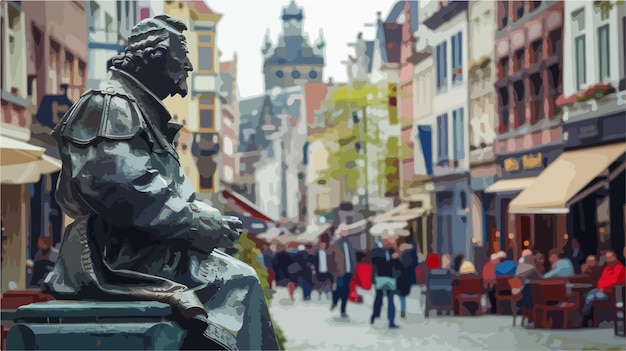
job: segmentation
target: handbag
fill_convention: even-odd
[[[375,284],[376,290],[392,290],[392,291],[396,290],[397,281],[394,278],[385,276],[375,276]]]

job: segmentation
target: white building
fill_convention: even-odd
[[[435,184],[437,221],[437,252],[455,254],[463,251],[466,257],[472,259],[471,232],[469,162],[468,104],[469,98],[467,69],[468,63],[468,2],[431,2],[421,4],[424,20],[420,30],[425,28],[431,31],[428,42],[432,48],[434,64],[434,94],[432,115],[424,117],[432,123],[433,155],[433,180]]]
[[[472,243],[477,251],[476,257],[487,258],[487,253],[484,244],[488,231],[495,231],[497,214],[488,209],[494,209],[494,196],[485,192],[486,188],[494,183],[497,170],[493,146],[496,136],[496,116],[494,84],[496,79],[495,50],[496,23],[495,16],[497,3],[488,1],[469,2],[468,14],[469,18],[469,50],[468,54],[469,114],[469,157],[471,172],[471,187]]]

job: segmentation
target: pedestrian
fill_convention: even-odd
[[[372,315],[370,319],[370,324],[374,323],[375,319],[380,317],[384,295],[388,302],[387,315],[389,322],[389,329],[397,329],[398,327],[395,323],[395,312],[394,293],[397,289],[397,282],[400,272],[398,259],[400,255],[394,249],[396,237],[385,238],[385,240],[372,250],[372,261],[374,281],[376,292]]]
[[[399,275],[397,279],[397,293],[400,299],[401,313],[401,318],[406,318],[406,297],[410,294],[411,288],[415,279],[415,270],[413,267],[413,245],[406,243],[404,243],[399,246],[397,253],[399,254]],[[411,277],[413,277],[413,282],[411,278]]]
[[[311,260],[312,264],[313,274],[316,289],[319,289],[320,297],[322,292],[329,293],[332,289],[337,271],[335,263],[336,262],[335,258],[336,252],[329,252],[328,247],[328,237],[324,237],[320,241],[319,247],[313,255]]]
[[[302,287],[303,295],[303,299],[306,301],[310,300],[312,289],[313,280],[312,275],[311,261],[310,254],[306,250],[306,245],[298,245],[298,249],[294,256],[294,262],[298,264],[300,268],[297,283],[298,281],[298,285]]]
[[[346,308],[349,297],[350,287],[350,283],[354,274],[356,271],[356,255],[351,242],[348,238],[348,232],[345,230],[341,230],[339,239],[333,244],[333,252],[336,252],[337,267],[339,267],[339,275],[336,281],[336,288],[333,294],[333,302],[331,307],[331,311],[337,307],[339,300],[341,300],[341,318],[349,318],[346,312]]]

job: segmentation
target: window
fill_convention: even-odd
[[[318,75],[316,71],[313,70],[309,72],[309,78],[314,79],[316,79]]]
[[[58,85],[58,74],[60,67],[60,45],[53,40],[50,40],[49,64],[47,92],[53,94],[57,94],[59,86]]]
[[[518,71],[523,68],[524,68],[525,60],[525,49],[523,48],[516,51],[515,54],[514,71]]]
[[[459,110],[454,110],[452,114],[453,120],[453,143],[454,147],[453,151],[454,159],[458,160],[462,160],[465,156],[464,151],[464,144],[465,146],[464,137],[464,108],[457,109]]]
[[[610,59],[609,36],[609,23],[598,28],[598,52],[599,74],[599,81],[602,82],[606,81],[610,76]]]
[[[552,55],[562,56],[559,54],[561,54],[563,47],[562,39],[561,34],[562,36],[562,30],[558,29],[551,32],[550,31],[549,39],[548,52],[548,56],[554,56]]]
[[[200,184],[201,190],[212,190],[214,187],[214,179],[213,175],[207,177],[202,175],[200,177]]]
[[[64,84],[70,84],[71,86],[71,79],[73,75],[73,64],[74,58],[72,54],[66,50],[65,55],[65,59],[62,72],[61,75],[62,77],[61,82]]]
[[[509,19],[508,11],[509,5],[509,1],[504,0],[506,1],[499,1],[497,2],[498,6],[498,19],[499,19],[498,23],[499,29],[502,29],[508,25]]]
[[[216,126],[215,125],[215,106],[214,102],[215,100],[213,95],[202,95],[199,101],[200,129],[207,129],[214,130]]]
[[[530,1],[529,4],[529,11],[531,11],[531,12],[535,10],[541,6],[542,1]]]
[[[199,50],[199,70],[204,71],[209,71],[213,70],[213,49],[210,47],[200,47]]]
[[[437,156],[438,164],[441,165],[441,163],[448,161],[448,115],[444,114],[437,117],[437,141],[438,139]]]
[[[551,112],[550,116],[556,116],[561,110],[556,103],[556,97],[562,94],[562,80],[561,73],[560,64],[554,64],[548,68],[548,77],[550,82],[548,94],[548,97],[550,101],[551,108]]]
[[[447,70],[446,59],[447,55],[446,52],[447,44],[445,41],[437,46],[436,51],[436,72],[437,76],[436,83],[436,89],[437,93],[445,92],[447,85]]]
[[[126,20],[126,28],[130,28],[131,27],[130,20],[131,15],[130,8],[130,2],[129,0],[125,0],[125,16],[124,16]]]
[[[300,78],[300,72],[296,70],[293,70],[291,74],[291,75],[293,79],[297,79]]]
[[[536,73],[530,76],[530,80],[532,92],[532,98],[531,96],[532,103],[533,117],[535,122],[543,119],[544,117],[543,104],[544,100],[543,81],[540,73]]]
[[[275,71],[277,72],[275,73],[278,78],[283,78],[284,75],[282,70],[277,70],[279,71]]]
[[[499,123],[499,132],[503,133],[509,131],[509,95],[508,88],[509,87],[505,86],[498,89],[498,93],[499,99],[498,103]]]
[[[516,20],[518,20],[522,18],[524,14],[524,1],[514,1],[513,6],[514,4],[514,12]]]
[[[575,38],[575,55],[574,59],[575,65],[576,91],[581,90],[582,85],[586,83],[586,66],[585,49],[586,51],[585,35],[581,35]]]
[[[515,110],[517,127],[524,125],[526,120],[525,111],[525,96],[524,81],[520,79],[513,84],[515,99]]]
[[[199,35],[198,38],[198,42],[204,44],[210,44],[212,41],[212,35]]]
[[[531,44],[529,59],[530,59],[530,63],[533,64],[538,62],[542,60],[543,51],[542,53],[543,46],[542,43],[542,39],[540,39],[535,41]]]
[[[462,71],[462,31],[451,37],[452,59],[452,84],[453,86],[461,83],[463,78]]]
[[[509,59],[508,57],[504,57],[499,61],[498,70],[498,79],[502,79],[507,76],[508,76],[509,72]]]

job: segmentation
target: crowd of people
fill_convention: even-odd
[[[565,248],[549,250],[547,265],[543,253],[529,249],[522,250],[520,260],[514,261],[503,251],[492,253],[487,262],[480,270],[460,252],[453,259],[449,254],[423,256],[417,244],[404,237],[395,236],[379,240],[371,251],[372,284],[376,293],[370,323],[380,318],[383,302],[387,301],[388,328],[398,328],[395,322],[396,311],[395,296],[399,297],[401,318],[406,318],[406,299],[413,285],[425,283],[423,277],[431,272],[450,274],[453,286],[460,276],[469,275],[481,276],[487,299],[487,312],[497,314],[496,287],[497,277],[513,277],[521,281],[521,286],[512,289],[512,295],[522,295],[517,302],[518,309],[532,309],[532,299],[528,282],[547,279],[560,279],[585,276],[594,288],[584,294],[583,312],[588,320],[594,302],[608,300],[607,292],[617,284],[625,285],[626,271],[613,250],[602,251],[599,256],[589,255],[585,257],[576,239],[570,240]],[[269,287],[286,286],[293,301],[296,287],[302,287],[304,300],[310,300],[313,290],[323,294],[332,294],[331,311],[340,305],[341,317],[347,318],[346,306],[349,299],[350,285],[356,273],[357,262],[361,262],[365,254],[354,250],[350,240],[345,235],[332,242],[329,235],[323,235],[317,245],[292,243],[282,245],[266,244],[263,253],[263,261],[269,273]]]
[[[347,309],[352,282],[357,278],[357,264],[363,261],[365,253],[356,250],[347,236],[344,234],[332,243],[330,235],[321,235],[318,245],[291,243],[283,245],[273,243],[265,245],[263,252],[263,261],[269,273],[268,282],[272,289],[277,286],[288,286],[290,297],[294,301],[294,291],[301,286],[304,300],[310,300],[313,291],[318,291],[320,299],[323,294],[332,294],[331,311],[339,307],[342,318],[348,318]],[[375,319],[380,317],[384,297],[388,301],[387,315],[390,329],[399,328],[395,322],[396,309],[394,300],[395,296],[399,296],[401,318],[406,318],[406,298],[409,294],[412,286],[416,284],[416,276],[415,272],[419,261],[417,244],[408,242],[404,237],[395,236],[380,240],[371,251],[372,282],[376,295],[370,322],[374,323]]]

